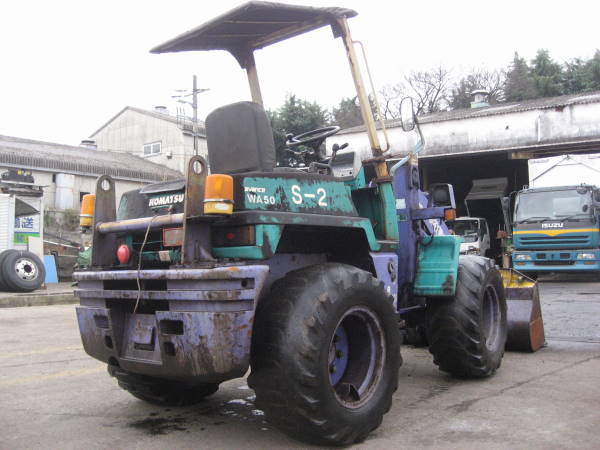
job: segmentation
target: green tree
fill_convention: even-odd
[[[572,94],[589,90],[588,63],[580,58],[574,58],[569,62],[565,62],[564,67],[564,71],[563,90],[564,94]]]
[[[544,49],[539,49],[535,57],[531,62],[531,76],[535,84],[538,97],[549,97],[563,95],[563,88],[564,78],[562,66],[551,58],[548,51]]]
[[[327,110],[323,108],[315,102],[300,99],[292,94],[288,94],[283,105],[274,111],[268,110],[267,114],[270,120],[273,131],[278,161],[282,161],[284,156],[283,148],[285,147],[285,135],[289,133],[296,135],[322,127],[327,126],[330,120]]]
[[[507,72],[505,88],[505,97],[507,102],[516,102],[536,98],[538,97],[536,85],[530,73],[530,71],[525,59],[519,57],[518,53],[515,52],[513,60]]]
[[[363,124],[363,120],[357,96],[351,98],[342,98],[338,107],[333,107],[331,114],[331,124],[340,126],[343,129],[361,125]],[[372,114],[374,119],[378,121],[377,107],[373,98],[370,96],[368,97]],[[382,115],[386,116],[382,110]]]
[[[600,90],[600,50],[596,50],[595,54],[591,59],[586,62],[586,90]]]
[[[456,84],[452,88],[450,96],[450,107],[453,109],[466,109],[470,108],[471,98],[471,92],[476,89],[482,89],[469,79],[469,76],[463,78]]]
[[[362,115],[358,104],[357,97],[352,98],[342,98],[338,107],[332,107],[332,117],[334,123],[342,128],[349,128],[360,125],[363,123]]]

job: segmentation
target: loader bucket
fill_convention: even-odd
[[[508,330],[507,342],[505,348],[510,351],[516,351],[535,352],[545,345],[545,336],[537,282],[513,269],[500,269],[506,294]]]

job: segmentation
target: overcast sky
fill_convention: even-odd
[[[75,145],[91,134],[127,105],[150,109],[157,105],[166,105],[173,113],[176,107],[171,98],[175,89],[190,88],[193,74],[198,74],[199,86],[211,89],[199,97],[201,118],[221,104],[250,99],[245,74],[230,55],[224,52],[197,52],[151,55],[149,49],[242,3],[229,0],[211,1],[45,0],[2,1],[0,8],[0,134]],[[291,1],[287,3],[321,6],[342,6],[354,9],[360,14],[349,21],[353,37],[365,43],[374,80],[378,87],[398,81],[412,70],[426,70],[442,64],[457,76],[473,67],[502,68],[509,64],[516,50],[529,61],[540,47],[548,49],[552,57],[560,62],[576,57],[590,58],[600,45],[598,22],[600,4],[595,1],[538,1],[534,0],[474,1],[434,1],[329,0],[325,1]],[[332,39],[328,28],[256,52],[256,60],[266,108],[276,108],[283,103],[286,93],[293,93],[329,108],[345,97],[354,96],[353,89],[341,41]]]

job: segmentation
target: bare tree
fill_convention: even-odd
[[[421,71],[413,72],[405,79],[416,101],[416,114],[421,115],[440,111],[444,107],[448,105],[448,97],[451,80],[451,75],[449,71],[440,66],[436,68],[425,72]]]
[[[480,68],[478,69],[473,69],[472,72],[464,77],[453,87],[450,102],[450,106],[454,109],[469,108],[471,101],[471,92],[480,89],[486,90],[489,94],[488,100],[490,104],[494,104],[505,101],[506,72],[503,69],[491,70]]]
[[[405,77],[404,82],[388,85],[379,91],[382,113],[385,119],[396,119],[400,117],[400,103],[402,99],[407,96],[411,96],[415,101],[416,114],[421,115],[439,111],[448,105],[448,100],[450,91],[451,77],[450,72],[440,66],[429,71],[424,71],[412,72],[409,76]]]
[[[394,85],[385,85],[378,93],[378,99],[380,103],[381,112],[385,120],[400,118],[400,101],[407,95],[406,90],[402,82]]]
[[[490,103],[499,103],[505,101],[505,95],[506,73],[505,69],[487,70],[483,69],[475,73],[480,85],[489,93]]]

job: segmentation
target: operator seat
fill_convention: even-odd
[[[246,101],[231,104],[221,107],[213,111],[207,116],[205,125],[206,129],[209,165],[212,173],[231,174],[250,172],[273,172],[275,165],[276,155],[272,129],[268,118],[262,106],[256,103]]]

